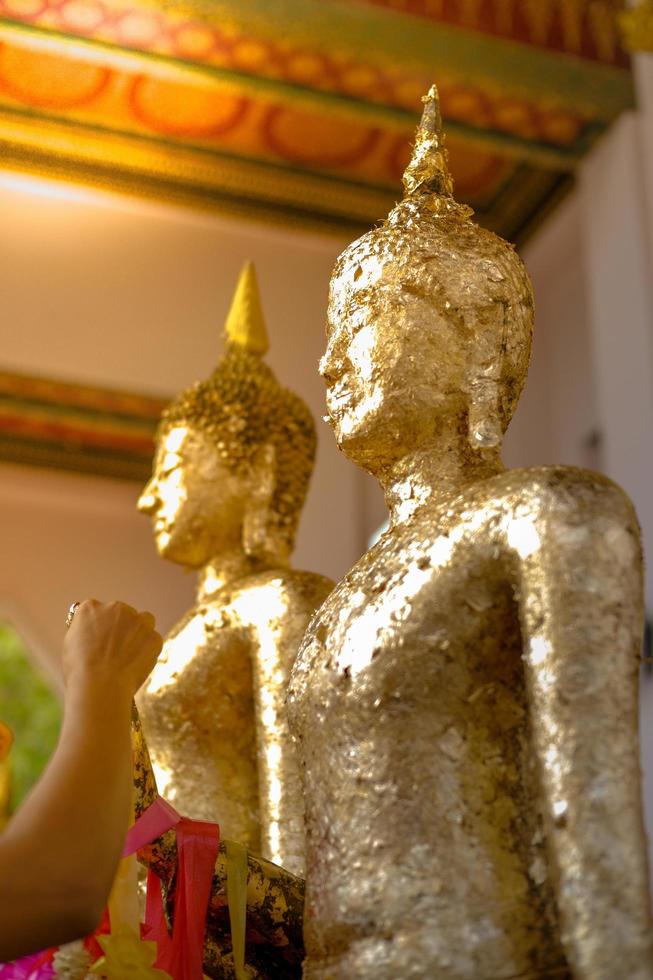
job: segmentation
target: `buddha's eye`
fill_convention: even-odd
[[[161,460],[158,469],[159,475],[164,476],[168,475],[178,468],[181,463],[181,459],[179,455],[172,453],[167,453]]]

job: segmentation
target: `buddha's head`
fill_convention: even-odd
[[[472,222],[472,211],[453,199],[437,94],[434,86],[427,97],[411,161],[404,175],[405,196],[384,222],[349,246],[337,260],[330,286],[326,350],[319,367],[326,384],[329,419],[341,449],[353,460],[378,475],[410,451],[429,441],[446,426],[465,434],[465,444],[471,453],[496,453],[525,381],[530,355],[533,315],[531,281],[512,246]]]
[[[226,324],[226,350],[211,377],[188,388],[165,411],[158,431],[153,473],[138,502],[139,509],[152,517],[156,545],[161,556],[194,569],[221,555],[236,549],[269,565],[286,564],[294,543],[295,534],[313,466],[315,450],[315,432],[311,414],[301,399],[281,386],[262,358],[268,346],[253,266],[249,263],[243,270]]]

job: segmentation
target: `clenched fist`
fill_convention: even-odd
[[[161,636],[156,632],[154,616],[148,612],[139,612],[127,604],[117,601],[105,603],[90,598],[78,606],[64,641],[62,661],[63,676],[67,688],[81,686],[105,690],[107,696],[119,691],[134,695],[152,670],[162,646]]]

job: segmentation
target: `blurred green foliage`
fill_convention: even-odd
[[[34,665],[26,647],[18,633],[8,624],[0,622],[0,718],[12,729],[15,738],[11,751],[12,777],[12,811],[17,807],[44,768],[55,747],[62,719],[62,704],[44,677]]]

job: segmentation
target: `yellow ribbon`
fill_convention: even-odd
[[[140,940],[140,914],[138,896],[137,855],[131,855],[121,860],[114,881],[108,903],[111,925],[111,934],[98,937],[98,941],[105,955],[94,964],[89,973],[108,980],[171,980],[168,973],[153,967],[157,957],[157,946],[155,942]],[[134,820],[134,812],[132,803],[130,826]]]
[[[245,946],[246,922],[248,865],[247,860],[247,849],[240,843],[228,840],[224,840],[226,855],[227,877],[227,894],[232,942],[232,947],[236,980],[247,980],[247,975],[245,971]]]
[[[138,898],[138,885],[137,858],[135,854],[121,859],[111,891],[108,903],[112,933],[130,931],[140,938],[140,912]],[[132,799],[129,826],[134,823],[134,807]]]
[[[90,973],[106,980],[171,980],[169,974],[153,966],[157,956],[156,942],[142,941],[130,930],[122,929],[118,931],[112,930],[111,934],[98,937],[98,941],[105,955],[91,967]]]

